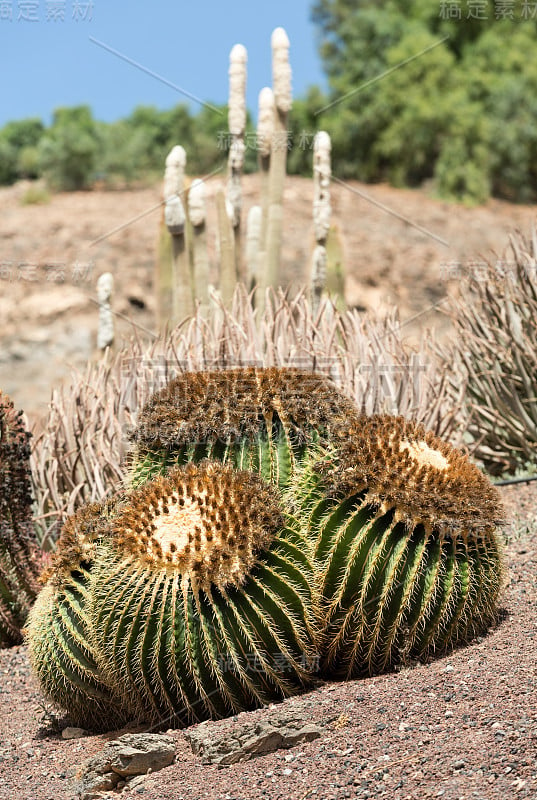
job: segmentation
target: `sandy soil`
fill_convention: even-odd
[[[303,708],[314,723],[337,713],[338,719],[316,741],[224,768],[202,765],[179,730],[172,733],[177,743],[177,763],[151,776],[122,796],[169,800],[338,800],[345,798],[488,800],[537,797],[537,673],[535,654],[537,631],[537,569],[536,484],[505,487],[502,491],[510,520],[506,530],[509,577],[502,604],[502,621],[489,634],[441,659],[370,679],[329,684],[285,703]],[[72,800],[74,777],[83,761],[102,748],[109,735],[65,741],[50,726],[23,647],[0,651],[0,716],[3,734],[0,744],[0,800]],[[206,723],[217,727],[227,722]]]
[[[116,336],[119,342],[135,333],[148,338],[155,329],[153,282],[156,244],[161,213],[160,186],[132,191],[97,191],[54,195],[46,205],[23,205],[28,184],[0,189],[0,385],[33,420],[45,412],[51,389],[68,376],[72,367],[81,368],[95,353],[97,321],[96,282],[99,275],[109,270],[115,277]],[[333,223],[337,228],[345,266],[345,294],[349,306],[380,311],[395,303],[410,333],[415,335],[425,326],[435,325],[444,331],[447,323],[440,310],[448,288],[455,293],[463,273],[478,269],[486,257],[494,260],[506,248],[509,232],[518,227],[527,232],[535,218],[535,207],[519,206],[492,200],[486,206],[470,209],[436,200],[422,191],[400,190],[381,185],[369,186],[353,182],[332,186]],[[290,177],[286,182],[282,268],[285,281],[296,286],[307,281],[313,244],[311,180]],[[212,278],[217,282],[214,195],[217,185],[214,179],[208,183],[208,234],[212,257]],[[244,220],[249,208],[260,199],[257,175],[244,178]]]

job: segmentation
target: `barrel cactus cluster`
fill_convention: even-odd
[[[28,620],[27,637],[33,667],[47,696],[68,712],[74,723],[95,729],[116,727],[130,720],[180,726],[253,708],[308,689],[320,679],[359,677],[444,652],[486,630],[494,622],[504,573],[498,529],[503,518],[498,493],[464,455],[414,423],[389,416],[366,417],[323,375],[284,368],[242,368],[181,375],[152,397],[138,418],[123,487],[105,504],[87,504],[65,523],[46,581]]]

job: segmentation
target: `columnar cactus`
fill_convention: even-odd
[[[166,159],[166,168],[164,180],[165,222],[171,238],[172,252],[172,278],[173,296],[171,312],[171,321],[178,322],[184,317],[192,314],[194,310],[194,303],[192,281],[188,250],[185,206],[184,199],[185,186],[184,181],[184,174],[186,162],[186,154],[184,148],[180,146],[174,146]]]
[[[274,118],[275,112],[274,95],[271,87],[265,87],[259,92],[258,103],[258,118],[257,133],[258,163],[260,176],[261,216],[261,227],[259,235],[259,252],[255,271],[256,277],[256,292],[255,303],[261,314],[264,307],[266,290],[269,285],[266,266],[267,235],[268,213],[270,198],[270,168],[272,143],[274,132]]]
[[[230,54],[229,83],[228,125],[231,137],[228,161],[227,199],[232,209],[232,222],[234,233],[234,246],[237,280],[243,280],[244,276],[241,261],[241,224],[242,196],[241,177],[244,164],[245,150],[244,136],[246,127],[246,93],[247,71],[247,51],[243,45],[237,44],[232,49]]]
[[[273,32],[271,41],[273,58],[272,63],[274,102],[274,125],[271,150],[269,184],[269,199],[266,238],[266,257],[267,285],[277,288],[281,280],[279,276],[283,214],[283,192],[286,170],[288,143],[288,114],[292,105],[291,72],[289,61],[289,40],[284,28],[276,28]]]
[[[247,224],[246,245],[246,288],[249,290],[257,286],[259,277],[258,273],[261,242],[262,214],[261,206],[253,205],[248,212]]]
[[[207,310],[209,303],[209,260],[207,244],[206,221],[206,185],[203,180],[197,179],[192,182],[188,194],[188,210],[189,220],[192,227],[193,274],[194,292],[195,299],[200,305],[203,313]]]
[[[235,249],[235,243],[233,225],[233,208],[227,199],[224,190],[220,189],[216,194],[216,204],[219,236],[220,274],[219,290],[223,302],[227,304],[231,301],[237,281],[236,272]]]
[[[112,346],[114,339],[114,318],[111,306],[111,299],[113,291],[114,282],[113,275],[109,272],[101,274],[97,282],[97,294],[99,306],[99,319],[97,339],[97,346],[99,350],[103,351],[108,347]]]
[[[314,169],[313,180],[314,186],[313,215],[316,245],[312,260],[311,287],[312,305],[315,312],[318,308],[321,297],[326,285],[327,259],[326,243],[330,227],[330,216],[331,212],[330,195],[331,160],[330,161],[331,143],[329,135],[323,131],[319,131],[314,138],[314,146],[313,163]]]
[[[16,644],[22,641],[21,629],[38,590],[38,579],[42,558],[33,523],[30,465],[30,433],[26,430],[22,412],[15,411],[13,402],[0,391],[0,644]]]

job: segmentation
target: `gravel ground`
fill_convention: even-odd
[[[537,527],[535,523],[537,484],[505,487],[502,491],[511,521],[507,529],[509,576],[503,602],[504,613],[498,626],[487,636],[436,661],[366,680],[327,684],[303,696],[285,701],[286,705],[304,710],[311,723],[338,715],[318,740],[227,767],[202,765],[179,730],[172,733],[177,742],[177,763],[145,779],[121,796],[157,800],[258,800],[338,800],[349,798],[480,800],[537,798],[537,670],[535,652],[537,625]],[[0,651],[0,717],[3,733],[0,743],[0,800],[61,800],[74,798],[73,780],[82,762],[117,734],[66,741],[52,728],[29,670],[25,647]],[[231,724],[226,720],[209,724],[216,727]],[[240,726],[243,714],[231,723]]]

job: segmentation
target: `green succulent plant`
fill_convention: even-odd
[[[130,478],[132,485],[137,486],[154,475],[165,473],[172,465],[209,458],[259,473],[263,478],[283,489],[289,485],[297,465],[305,458],[314,443],[326,445],[343,437],[348,424],[357,414],[356,406],[324,375],[297,369],[244,367],[236,369],[186,373],[174,379],[151,399],[142,411],[132,437],[135,443]]]
[[[499,493],[465,455],[416,424],[403,419],[381,415],[361,418],[336,457],[337,465],[331,460],[321,460],[296,489],[296,497],[303,496],[303,524],[315,545],[314,559],[318,596],[324,610],[324,644],[321,663],[322,674],[347,678],[378,673],[412,659],[426,659],[484,632],[497,618],[497,603],[504,577],[503,553],[497,530],[503,519]]]
[[[174,719],[181,724],[227,715],[288,696],[311,684],[307,663],[316,656],[312,633],[312,568],[297,533],[285,526],[275,491],[256,475],[211,461],[176,468],[132,492],[125,507],[113,523],[110,539],[101,545],[95,565],[90,609],[100,662],[110,682],[120,683],[142,717],[155,722]]]
[[[99,729],[121,724],[129,718],[179,726],[256,707],[293,694],[313,683],[311,664],[316,663],[312,593],[313,571],[298,531],[285,525],[275,490],[257,475],[213,461],[176,467],[120,498],[109,515],[99,506],[84,507],[64,526],[55,562],[27,625],[31,662],[47,696],[67,711],[76,723]]]
[[[54,569],[28,625],[31,657],[45,690],[79,722],[87,719],[87,704],[103,691],[114,721],[125,717],[176,725],[227,715],[302,691],[320,677],[351,677],[379,672],[414,658],[426,658],[472,638],[494,622],[504,569],[497,529],[502,517],[498,493],[467,457],[416,424],[400,418],[362,415],[326,378],[295,370],[243,368],[234,371],[184,374],[154,396],[139,417],[126,489],[105,508],[91,508],[63,529]],[[92,728],[110,724],[98,703]],[[43,645],[44,629],[53,641]]]

